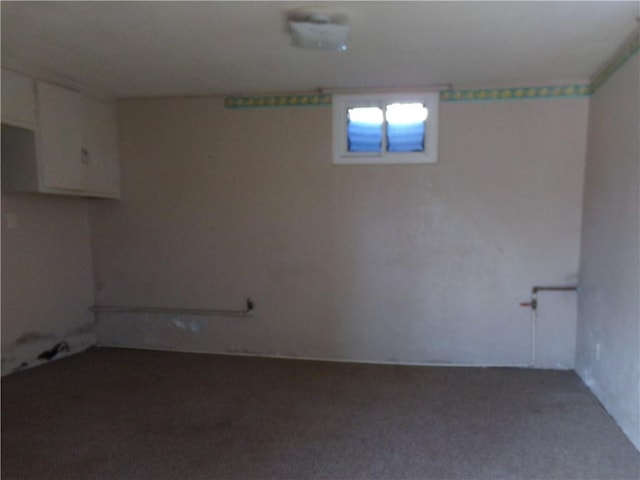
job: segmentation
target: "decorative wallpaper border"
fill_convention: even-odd
[[[523,99],[573,97],[586,96],[590,95],[590,86],[584,85],[553,86],[537,87],[503,88],[485,89],[453,90],[449,90],[441,92],[440,100],[446,102],[456,102],[479,101],[502,100]]]
[[[545,98],[577,97],[590,95],[591,90],[590,85],[580,85],[506,88],[488,89],[448,90],[441,92],[440,100],[444,102],[458,102],[525,99]],[[225,108],[236,109],[279,107],[330,106],[332,102],[331,94],[316,94],[314,95],[287,95],[247,97],[230,96],[225,98]]]
[[[245,97],[230,96],[225,98],[225,108],[254,108],[277,107],[314,106],[331,106],[331,95],[327,94],[311,94],[309,95],[287,95],[267,96]]]
[[[613,73],[619,69],[629,59],[640,50],[640,32],[638,32],[620,51],[607,65],[594,76],[591,82],[591,92],[594,92],[613,75]]]
[[[620,51],[592,80],[590,84],[555,86],[504,88],[445,90],[440,93],[440,100],[444,102],[465,102],[551,98],[564,98],[589,96],[629,59],[640,50],[640,31],[628,43],[622,47]],[[281,107],[331,106],[332,100],[331,94],[308,94],[306,95],[244,96],[231,96],[225,97],[225,108],[235,109],[250,108]]]

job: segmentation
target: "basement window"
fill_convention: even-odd
[[[438,93],[422,93],[418,94],[341,95],[333,95],[333,164],[400,164],[437,163]]]

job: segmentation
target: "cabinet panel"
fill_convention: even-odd
[[[89,168],[87,189],[92,195],[116,198],[120,196],[120,174],[118,161],[116,116],[115,105],[105,103],[91,99],[85,98],[84,103],[84,148],[86,149]]]
[[[2,89],[1,96],[2,122],[11,125],[31,129],[35,129],[37,125],[36,98],[35,93],[35,84],[34,80],[30,78],[9,70],[2,69],[1,74]]]
[[[87,183],[88,170],[85,155],[83,155],[83,108],[82,97],[76,92],[41,82],[37,82],[38,118],[38,158],[41,190],[53,189],[68,190],[84,190]]]
[[[1,156],[2,160],[1,177],[2,192],[34,192],[38,191],[36,149],[35,133],[33,130],[3,123],[1,126]]]
[[[2,105],[3,109],[2,154],[2,191],[34,192],[92,197],[120,198],[120,174],[118,161],[116,115],[115,105],[86,98],[77,92],[2,70]],[[12,118],[5,123],[5,117]]]

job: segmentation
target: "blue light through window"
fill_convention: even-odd
[[[349,152],[380,152],[382,148],[382,135],[383,113],[382,109],[377,107],[359,107],[348,109],[347,135]]]
[[[363,107],[349,108],[348,113],[347,132],[348,152],[359,152],[378,153],[382,151],[383,146],[383,134],[386,141],[386,152],[425,152],[425,127],[428,111],[422,103],[409,103],[403,104],[395,103],[386,106],[384,111],[378,107]]]
[[[428,114],[427,110],[422,103],[397,104],[391,104],[386,107],[386,112],[387,127],[386,131],[387,151],[392,152],[425,152],[425,125]]]

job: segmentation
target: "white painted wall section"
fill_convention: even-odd
[[[242,308],[248,295],[256,301],[256,313],[250,318],[203,318],[100,314],[98,339],[101,345],[381,362],[527,366],[530,360],[530,311],[518,305],[529,298],[532,285],[574,283],[578,270],[582,185],[586,141],[588,98],[576,98],[441,104],[439,158],[437,165],[389,166],[336,166],[331,163],[331,108],[225,109],[221,98],[133,100],[119,102],[119,132],[123,178],[122,202],[96,202],[91,207],[92,239],[98,302],[103,305],[209,308]],[[573,368],[575,341],[575,293],[542,300],[538,343],[539,367]],[[180,327],[198,321],[197,329]]]
[[[576,369],[585,382],[589,386],[636,446],[640,448],[640,167],[640,63],[637,53],[600,87],[591,98],[588,151],[586,170],[580,282],[577,364]]]

